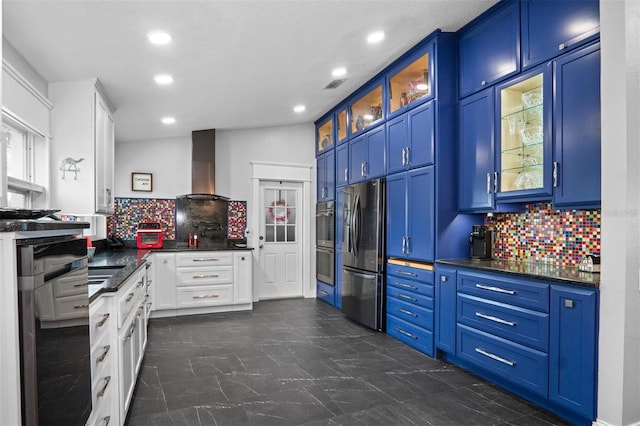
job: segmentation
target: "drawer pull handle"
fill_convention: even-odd
[[[216,298],[220,296],[217,294],[208,294],[206,295],[197,295],[193,296],[193,299],[199,299],[212,298]]]
[[[498,317],[487,315],[480,312],[476,312],[475,315],[481,318],[489,320],[495,322],[513,327],[517,324],[516,323],[502,319]]]
[[[101,355],[101,356],[96,359],[96,364],[103,362],[110,350],[111,345],[108,345],[104,346],[104,351]]]
[[[136,288],[138,288],[142,286],[143,285],[143,281],[142,279],[136,284]]]
[[[329,294],[329,293],[323,290],[320,290],[319,293],[323,296],[328,296]]]
[[[74,309],[85,309],[89,307],[89,305],[87,304],[82,304],[80,305],[74,305]]]
[[[480,348],[475,348],[475,351],[485,356],[512,367],[517,363],[508,360],[499,356],[486,351]]]
[[[393,294],[397,297],[404,299],[409,300],[413,302],[417,302],[419,300],[417,299],[404,294],[398,293]]]
[[[217,274],[202,274],[198,275],[194,275],[191,277],[195,279],[206,278],[217,278],[220,276]]]
[[[111,380],[111,376],[106,376],[105,379],[105,384],[101,390],[97,393],[97,397],[103,397],[109,384]]]
[[[105,416],[103,419],[104,422],[104,426],[108,426],[110,422],[111,418],[111,416]]]
[[[396,284],[397,286],[413,290],[418,290],[418,287],[404,283],[400,282],[395,282],[395,286]]]
[[[476,288],[501,293],[512,295],[516,295],[516,291],[503,289],[499,287],[483,285],[481,284],[475,284]]]
[[[414,277],[418,277],[418,275],[414,273],[403,271],[396,270],[395,273],[407,276]]]
[[[191,260],[194,262],[200,262],[215,261],[219,261],[219,258],[195,258]]]
[[[88,281],[84,283],[74,284],[74,288],[76,288],[88,286]]]
[[[103,316],[103,319],[96,323],[96,327],[102,327],[106,322],[110,316],[110,314],[109,313],[105,313]]]
[[[135,322],[133,322],[130,328],[130,330],[128,334],[127,335],[124,340],[127,341],[131,339],[136,328],[137,323]]]
[[[130,292],[132,293],[129,293],[126,299],[126,302],[130,302],[133,298],[135,294],[136,293]]]
[[[417,339],[417,337],[399,328],[396,328],[396,331],[406,336],[415,340]]]
[[[402,313],[413,317],[416,318],[418,317],[418,315],[410,311],[397,307],[396,306],[396,310]]]

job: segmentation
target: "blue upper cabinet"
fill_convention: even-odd
[[[335,134],[334,129],[334,120],[333,113],[330,113],[322,119],[317,122],[316,127],[316,156],[317,156],[328,150],[333,149],[334,145]]]
[[[351,136],[358,135],[378,124],[382,123],[385,117],[383,106],[384,102],[383,83],[383,79],[379,79],[367,85],[357,92],[349,103],[349,133]]]
[[[507,0],[488,13],[462,30],[459,41],[459,94],[461,98],[469,95],[485,87],[514,75],[520,71],[520,2]]]
[[[497,173],[496,201],[502,202],[550,200],[552,192],[551,171],[552,139],[552,101],[551,64],[546,64],[535,68],[495,87],[496,105],[496,155]]]
[[[320,202],[334,200],[335,196],[335,152],[332,150],[318,156],[316,160],[317,162],[317,201]]]
[[[336,160],[336,186],[341,187],[349,184],[349,144],[343,144],[338,146],[335,150]]]
[[[385,126],[381,125],[349,141],[349,183],[355,183],[385,176]]]
[[[552,1],[524,0],[522,4],[522,64],[525,69],[546,61],[597,38],[599,34],[599,0],[556,0]]]
[[[400,59],[398,64],[389,71],[386,78],[388,90],[386,106],[387,104],[387,117],[391,118],[434,97],[434,75],[433,70],[434,54],[433,56],[434,47],[433,40],[414,51],[412,51],[405,57]]]
[[[494,174],[495,168],[494,157],[494,88],[491,87],[464,99],[459,102],[459,198],[458,207],[460,211],[470,211],[475,212],[492,211],[495,206],[494,197],[495,187],[497,183]]]
[[[557,59],[554,63],[554,74],[556,95],[554,99],[554,168],[553,172],[554,188],[553,206],[561,208],[598,208],[601,202],[601,178],[600,77],[600,44],[595,43]]]
[[[434,163],[435,131],[435,101],[431,101],[387,121],[387,174],[423,166]]]

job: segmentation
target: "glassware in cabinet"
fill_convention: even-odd
[[[545,125],[543,105],[543,74],[541,73],[500,90],[500,115],[501,128],[500,161],[501,167],[500,192],[506,192],[542,188],[544,184],[543,180],[544,172],[544,133]]]
[[[415,101],[431,94],[431,85],[429,77],[429,53],[427,52],[421,56],[404,68],[389,78],[389,87],[388,112],[392,113],[406,106]]]
[[[351,134],[357,133],[363,130],[379,120],[383,118],[382,105],[382,100],[383,96],[382,91],[382,84],[376,86],[350,105],[351,113],[350,117],[351,123]]]
[[[317,133],[316,137],[317,145],[317,153],[323,152],[333,147],[333,119],[330,118],[321,124],[317,126]]]
[[[344,109],[340,110],[336,113],[336,135],[337,143],[340,144],[347,140],[347,112],[345,107]]]

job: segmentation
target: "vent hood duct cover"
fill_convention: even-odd
[[[192,131],[192,186],[191,184],[192,193],[189,197],[209,198],[228,199],[225,197],[215,196],[215,128],[206,130]]]

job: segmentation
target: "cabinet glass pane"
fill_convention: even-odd
[[[432,92],[429,84],[428,71],[428,54],[425,54],[408,66],[390,78],[389,83],[389,112],[393,112],[416,100],[428,95]]]
[[[329,120],[317,128],[317,141],[318,145],[317,150],[319,152],[323,151],[329,148],[333,145],[333,120]]]
[[[338,144],[342,142],[346,139],[347,135],[347,114],[346,110],[341,110],[343,111],[338,112],[336,119],[337,132],[337,136]]]
[[[531,78],[501,90],[500,94],[501,108],[501,177],[500,188],[502,192],[541,188],[543,187],[543,137],[544,133],[543,106],[543,77],[541,73]]]
[[[363,129],[373,122],[381,118],[382,118],[382,86],[378,86],[351,105],[351,133],[357,132]]]

